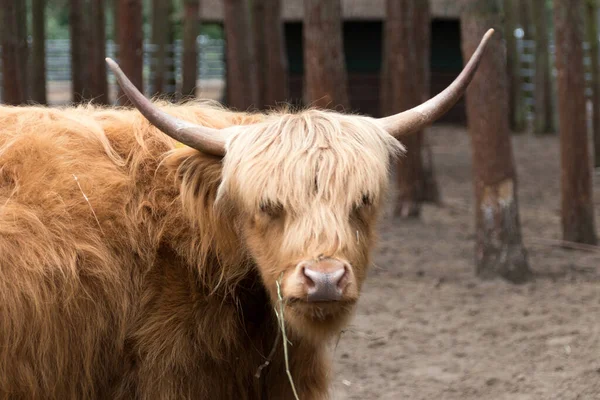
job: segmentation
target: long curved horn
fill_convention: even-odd
[[[116,62],[109,58],[106,58],[106,62],[115,75],[123,91],[132,103],[148,121],[170,137],[186,145],[205,153],[217,156],[224,156],[227,134],[222,130],[196,125],[174,117],[159,109],[138,90],[122,71]]]
[[[443,91],[434,97],[422,104],[409,110],[390,116],[378,119],[380,125],[393,136],[397,138],[419,131],[439,118],[452,108],[455,104],[463,95],[476,72],[485,50],[487,43],[495,31],[491,28],[484,36],[470,60],[458,77]]]

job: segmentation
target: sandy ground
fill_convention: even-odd
[[[499,281],[483,282],[474,277],[473,253],[474,241],[473,193],[471,179],[471,156],[468,136],[462,128],[434,127],[429,136],[433,146],[436,168],[444,202],[444,207],[425,206],[421,222],[407,222],[384,217],[380,230],[381,242],[374,258],[375,262],[352,324],[343,334],[334,352],[333,399],[509,399],[513,400],[554,399],[600,399],[600,247],[596,251],[566,250],[549,244],[546,240],[560,240],[559,150],[557,138],[522,136],[513,138],[515,157],[518,166],[520,213],[530,264],[536,275],[534,282],[518,286]],[[600,174],[596,174],[595,195],[597,227],[600,223]]]

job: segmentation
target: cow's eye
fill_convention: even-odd
[[[364,194],[362,197],[362,206],[369,206],[373,204],[373,202],[372,198],[368,194]]]
[[[283,213],[283,206],[282,204],[278,202],[268,201],[263,201],[260,205],[260,211],[264,214],[272,218],[276,218],[281,216]]]
[[[373,203],[372,197],[367,194],[364,194],[359,201],[356,202],[353,209],[354,212],[357,213],[363,208],[371,206]]]

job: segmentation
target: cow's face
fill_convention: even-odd
[[[287,326],[299,334],[319,341],[337,332],[345,322],[358,298],[369,264],[369,253],[373,244],[373,232],[377,214],[387,187],[390,156],[402,151],[399,143],[368,118],[311,110],[295,115],[283,115],[240,132],[230,143],[224,160],[223,179],[219,194],[220,200],[232,204],[242,216],[240,229],[242,239],[257,266],[274,306],[279,309],[281,299],[285,305],[284,314]]]

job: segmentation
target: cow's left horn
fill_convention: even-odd
[[[487,43],[495,31],[491,28],[485,35],[470,60],[461,73],[446,89],[431,99],[420,105],[409,110],[387,117],[378,120],[382,127],[395,137],[398,138],[421,130],[442,116],[453,107],[458,100],[462,97],[476,72],[485,50]]]
[[[122,71],[116,62],[109,58],[106,59],[107,64],[116,76],[120,86],[131,102],[148,120],[152,124],[169,136],[178,141],[202,152],[218,156],[225,156],[225,144],[229,133],[226,129],[222,130],[196,125],[174,117],[159,109],[138,90]]]

